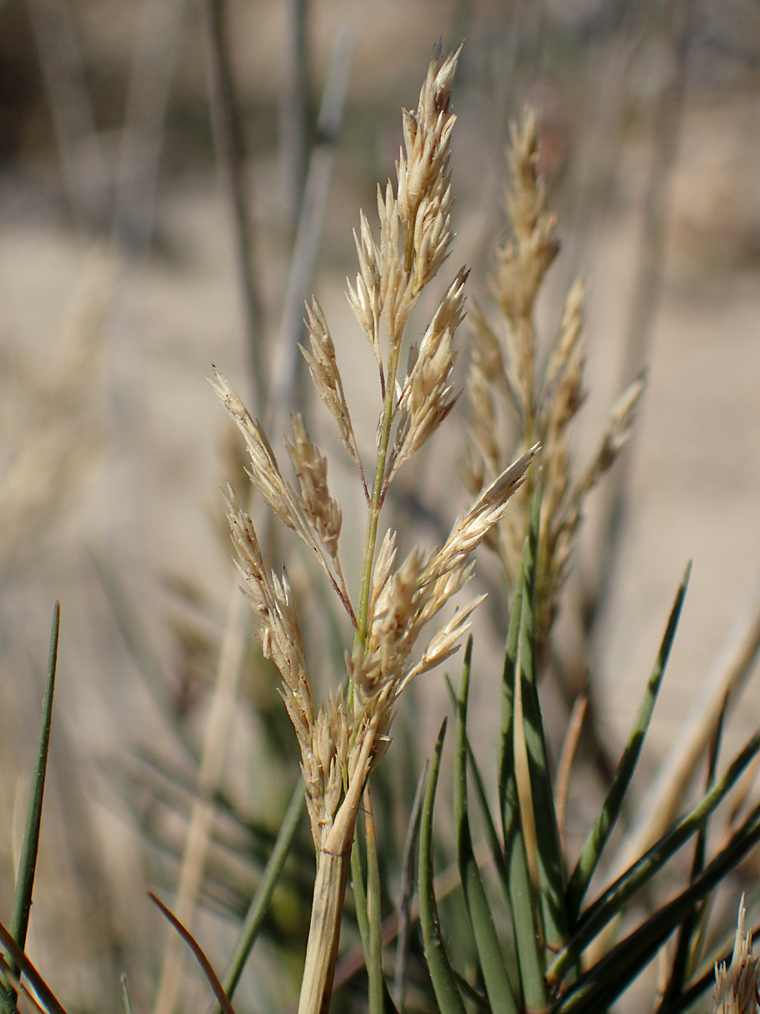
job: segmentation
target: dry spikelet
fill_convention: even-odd
[[[380,253],[372,235],[365,213],[360,213],[360,238],[354,230],[354,237],[360,269],[357,275],[355,289],[347,281],[347,297],[358,323],[364,332],[371,346],[379,366],[382,371],[382,359],[380,347],[380,324],[383,306],[379,263]]]
[[[454,332],[464,317],[464,286],[468,272],[462,268],[441,302],[418,347],[413,349],[411,367],[402,387],[398,403],[399,420],[395,443],[388,470],[388,482],[392,481],[402,464],[424,445],[448,415],[456,401],[451,380],[454,363],[452,344]]]
[[[287,448],[300,485],[302,509],[313,525],[321,541],[331,558],[337,559],[338,541],[342,524],[342,511],[336,500],[330,496],[327,483],[327,462],[309,438],[300,415],[295,415],[292,421],[294,442],[287,442]]]
[[[335,353],[334,345],[323,313],[316,299],[313,299],[311,307],[307,306],[307,326],[310,334],[311,352],[301,348],[307,363],[317,392],[335,420],[340,438],[353,461],[361,469],[360,459]]]
[[[723,963],[715,966],[714,1010],[716,1014],[755,1014],[758,1008],[758,986],[760,982],[760,961],[751,955],[752,933],[744,930],[746,913],[743,895],[740,902],[732,961],[728,967]]]
[[[254,421],[243,402],[223,375],[214,367],[214,380],[209,381],[243,436],[249,456],[251,466],[249,476],[271,510],[285,526],[301,534],[296,509],[268,439],[259,423]]]
[[[480,497],[463,519],[459,521],[441,549],[435,554],[425,571],[430,581],[449,573],[458,567],[468,558],[494,525],[501,519],[508,500],[522,484],[529,466],[540,445],[537,444],[502,473]]]

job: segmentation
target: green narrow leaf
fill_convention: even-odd
[[[466,648],[457,713],[454,794],[458,864],[466,905],[491,1010],[508,1014],[517,1014],[518,1007],[506,971],[506,966],[497,936],[493,918],[474,853],[469,822],[467,776],[467,709],[472,651],[472,639],[470,636]]]
[[[365,886],[365,879],[361,853],[362,849],[359,834],[359,823],[357,821],[354,844],[351,855],[351,877],[357,923],[366,963],[370,947],[369,914]]]
[[[614,948],[570,988],[554,1009],[557,1014],[595,1014],[607,1009],[654,956],[667,938],[694,907],[739,864],[760,839],[760,806],[757,805],[727,845],[705,869],[701,875],[675,899],[661,908]]]
[[[223,986],[226,996],[232,998],[247,960],[252,950],[293,843],[296,831],[305,807],[305,797],[303,784],[299,777],[272,850],[250,904],[235,951],[224,977]],[[217,1006],[216,1014],[222,1009]]]
[[[707,901],[700,906],[695,905],[679,926],[669,979],[658,1008],[658,1013],[670,1006],[681,993],[699,950],[699,929],[709,905]],[[709,791],[714,786],[717,773],[717,764],[726,714],[727,698],[721,709],[715,734],[711,741],[705,791]],[[705,868],[709,825],[709,817],[706,817],[696,836],[692,865],[689,882],[695,881]]]
[[[502,682],[498,771],[499,800],[500,804],[503,835],[505,842],[511,837],[513,823],[520,823],[519,805],[515,791],[514,778],[514,729],[515,695],[518,645],[522,608],[523,588],[521,563],[520,575],[517,588],[513,598],[507,637]]]
[[[544,976],[544,957],[521,817],[515,772],[514,753],[515,688],[516,684],[518,644],[524,592],[524,569],[526,550],[524,550],[517,590],[513,598],[503,669],[499,762],[499,793],[508,898],[512,922],[524,1007],[533,1010],[542,1010],[546,1004],[546,993]]]
[[[36,868],[51,728],[58,650],[60,618],[60,602],[55,602],[50,639],[49,660],[37,754],[31,793],[27,809],[14,902],[10,925],[10,932],[22,952],[25,948]],[[13,975],[20,975],[20,968],[11,956],[9,967]],[[11,1002],[15,1005],[15,993],[11,991]]]
[[[507,887],[508,883],[506,862],[502,846],[488,799],[482,774],[473,751],[469,737],[465,728],[465,743],[467,754],[468,771],[475,789],[475,795],[478,802],[493,862],[505,893],[505,899],[509,897]],[[445,676],[448,691],[455,711],[458,706],[458,698],[449,678]]]
[[[531,527],[524,558],[523,577],[524,585],[519,638],[519,667],[524,735],[529,773],[536,838],[540,904],[546,947],[552,954],[567,941],[568,933],[564,867],[544,727],[537,686],[535,617],[536,613],[535,588],[540,518],[541,486],[538,482],[534,495],[531,516]]]
[[[369,946],[366,955],[366,960],[369,982],[369,1014],[384,1014],[385,1006],[385,982],[383,972],[383,952],[380,879],[377,844],[370,786],[367,784],[364,796],[364,819],[368,876],[367,881],[367,907],[369,919]]]
[[[425,957],[440,1014],[465,1014],[465,1010],[454,973],[448,959],[441,931],[434,887],[433,854],[433,812],[446,725],[445,719],[439,733],[427,782],[420,831],[418,876],[420,897],[420,922],[423,939]]]
[[[567,905],[570,924],[575,925],[579,915],[582,902],[589,883],[596,869],[602,852],[621,811],[623,803],[637,764],[666,668],[686,592],[691,571],[691,561],[685,571],[674,601],[656,660],[628,740],[617,768],[613,781],[596,822],[589,832],[567,888]]]
[[[418,780],[413,801],[404,848],[402,870],[402,878],[400,894],[398,932],[394,972],[393,1002],[399,1011],[403,1011],[405,989],[406,971],[409,951],[412,903],[416,881],[415,868],[415,858],[417,854],[422,808],[425,773],[424,769]]]
[[[654,876],[674,853],[694,834],[698,832],[706,817],[713,812],[726,796],[742,773],[760,751],[760,732],[756,732],[729,766],[723,776],[692,810],[679,821],[635,863],[611,885],[600,896],[582,915],[576,932],[556,958],[546,974],[550,982],[560,981],[569,967],[577,962],[586,946],[607,924],[619,915],[636,892]]]

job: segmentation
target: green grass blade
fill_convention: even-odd
[[[547,974],[550,982],[559,981],[570,966],[576,962],[587,945],[608,923],[618,916],[635,893],[655,875],[678,849],[703,826],[704,821],[724,799],[742,773],[760,751],[760,731],[752,736],[745,747],[729,766],[723,776],[692,810],[679,821],[651,848],[604,892],[582,916],[576,933],[555,959]]]
[[[304,786],[299,778],[269,858],[250,904],[235,951],[224,977],[223,986],[226,995],[232,998],[261,927],[294,840],[295,834],[305,808]],[[222,1008],[217,1007],[217,1013]]]
[[[366,964],[370,946],[369,921],[369,916],[365,884],[365,877],[362,858],[362,847],[363,843],[360,839],[360,822],[357,821],[354,843],[351,855],[351,883],[354,899],[355,913]]]
[[[433,812],[446,725],[445,719],[438,736],[427,782],[423,806],[420,836],[418,873],[420,904],[420,923],[422,932],[425,957],[440,1014],[465,1014],[465,1009],[454,974],[447,955],[441,931],[434,888],[433,851]]]
[[[684,984],[694,965],[699,952],[699,931],[709,906],[709,900],[699,906],[695,905],[679,926],[669,979],[658,1008],[658,1013],[666,1008],[682,993]],[[717,773],[717,765],[726,714],[726,700],[720,714],[715,734],[711,741],[706,782],[706,792],[714,786]],[[706,817],[697,834],[689,882],[695,881],[705,868],[706,863],[709,817]]]
[[[400,891],[398,933],[394,972],[393,1002],[399,1011],[403,1011],[404,1003],[406,974],[411,937],[412,905],[416,881],[415,859],[418,847],[425,776],[424,770],[418,780],[410,816],[404,848],[402,870],[402,879]]]
[[[370,785],[366,786],[364,798],[364,813],[367,865],[367,905],[369,924],[369,944],[366,954],[366,961],[369,983],[368,999],[369,1003],[369,1014],[385,1014],[385,982],[383,972],[383,951],[380,876],[377,843]]]
[[[537,669],[535,619],[536,613],[535,588],[540,518],[541,488],[539,483],[535,490],[532,509],[530,534],[526,544],[522,574],[524,584],[519,637],[519,666],[524,735],[530,779],[536,838],[540,904],[546,947],[553,953],[566,942],[568,935],[564,866],[544,727],[537,687],[538,674]]]
[[[654,956],[664,942],[694,907],[728,875],[760,840],[760,805],[752,812],[726,846],[694,882],[676,898],[653,914],[649,919],[614,948],[567,991],[555,1009],[555,1014],[593,1014],[607,1009]]]
[[[589,833],[569,882],[567,890],[567,906],[570,925],[576,925],[582,901],[608,839],[621,811],[623,803],[636,767],[662,681],[675,634],[691,571],[689,562],[677,592],[653,670],[611,786],[598,817]]]
[[[38,850],[49,747],[58,652],[60,617],[60,602],[55,603],[51,632],[48,671],[42,709],[42,716],[31,795],[28,804],[13,909],[10,924],[10,931],[19,948],[24,951],[32,900]],[[16,975],[20,975],[20,968],[11,957],[9,964],[11,972]]]
[[[519,806],[514,779],[514,737],[515,697],[518,645],[522,609],[523,587],[521,568],[518,586],[513,598],[506,644],[502,681],[502,689],[500,723],[500,736],[498,766],[498,783],[503,837],[505,842],[511,838],[513,825],[520,822]]]
[[[467,774],[467,709],[472,651],[472,637],[466,647],[460,692],[457,704],[457,716],[454,789],[455,816],[457,833],[457,856],[462,887],[488,999],[492,1010],[510,1014],[517,1014],[518,1007],[506,970],[505,963],[473,848],[469,820]]]
[[[485,788],[485,783],[472,748],[469,736],[465,728],[465,743],[467,754],[467,764],[468,772],[473,784],[481,815],[486,836],[494,865],[505,893],[505,897],[508,901],[507,881],[507,867],[503,848],[498,833]],[[447,687],[455,712],[458,706],[458,697],[451,683],[450,679],[445,676]]]
[[[512,922],[524,1006],[529,1009],[542,1010],[547,1002],[544,976],[544,957],[521,817],[515,772],[514,747],[515,692],[518,646],[524,591],[524,579],[525,549],[517,589],[513,598],[503,671],[500,728],[499,773],[499,792],[508,899]]]

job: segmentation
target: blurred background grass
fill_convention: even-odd
[[[119,971],[127,967],[138,1007],[147,1006],[158,973],[160,918],[144,901],[145,884],[173,885],[188,801],[194,766],[176,730],[198,749],[233,576],[218,487],[239,470],[223,415],[204,379],[214,361],[253,403],[255,396],[226,183],[216,166],[202,5],[174,0],[5,0],[0,7],[0,533],[0,906],[8,911],[28,773],[32,764],[52,601],[62,599],[61,657],[51,776],[30,952],[74,1009],[116,1008]],[[308,284],[325,306],[367,442],[374,424],[360,409],[374,374],[342,295],[344,276],[355,271],[351,234],[361,206],[372,213],[376,183],[389,177],[400,141],[399,106],[413,104],[433,42],[467,40],[455,89],[455,262],[471,265],[471,292],[485,299],[489,250],[504,231],[500,203],[508,122],[528,100],[543,110],[542,155],[564,248],[542,307],[547,331],[557,327],[562,293],[578,270],[589,277],[587,402],[581,417],[578,454],[586,456],[617,392],[646,363],[650,379],[635,437],[620,474],[623,512],[597,500],[582,537],[554,660],[568,697],[592,680],[600,740],[614,758],[652,662],[673,594],[687,558],[696,565],[652,735],[664,754],[739,613],[752,599],[760,555],[760,412],[757,393],[760,374],[760,8],[754,0],[557,0],[512,2],[228,0],[226,33],[240,104],[260,340],[272,371],[305,164],[336,41],[346,31],[353,50],[315,277]],[[240,815],[273,829],[296,773],[277,758],[295,753],[270,680],[253,665],[231,738],[225,785]],[[418,467],[403,529],[428,539],[464,502],[450,492],[460,449],[453,440]],[[221,873],[205,899],[215,911],[210,956],[224,967],[252,868],[219,845]],[[473,721],[483,721],[483,750],[496,736],[489,719],[503,633],[484,619],[478,635],[484,679],[472,689]],[[447,698],[437,677],[404,710],[417,709],[418,749],[428,754]],[[741,736],[757,724],[760,701],[751,691],[732,728]],[[299,934],[298,889],[281,901],[285,936]],[[249,856],[256,840],[231,816],[226,836]],[[346,513],[346,538],[360,538],[359,522]],[[155,772],[145,757],[177,772],[177,780]],[[273,971],[269,994],[288,1000]],[[330,476],[339,489],[344,478],[336,462]],[[303,17],[303,50],[292,26]]]

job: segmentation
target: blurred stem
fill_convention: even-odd
[[[289,232],[294,233],[297,224],[305,187],[309,126],[308,118],[309,92],[309,66],[307,41],[308,21],[306,0],[285,0],[286,20],[284,63],[285,77],[284,92],[281,101],[281,163],[284,181],[286,212]]]
[[[653,154],[644,202],[643,231],[629,323],[624,346],[623,385],[628,384],[645,367],[661,295],[671,177],[677,158],[686,84],[687,61],[692,19],[693,0],[676,0],[659,6],[662,19],[661,35],[672,59],[673,69],[671,80],[660,91],[655,110]],[[587,628],[590,638],[594,636],[603,607],[609,600],[609,591],[613,583],[626,507],[626,496],[632,462],[632,447],[623,455],[610,479],[606,517],[598,551],[598,563],[593,587],[586,592]],[[631,444],[637,437],[634,429]]]
[[[263,417],[266,405],[267,385],[263,345],[263,305],[257,283],[254,265],[252,221],[245,192],[245,155],[239,105],[226,33],[226,0],[202,0],[209,74],[209,89],[213,132],[219,167],[229,199],[236,251],[236,260],[242,296],[246,338],[257,413]]]
[[[283,869],[304,809],[305,799],[303,782],[299,778],[284,817],[274,846],[248,910],[238,943],[223,982],[224,993],[231,999],[234,994],[247,959],[251,951]],[[217,1014],[222,1010],[218,1005],[216,1009]]]

